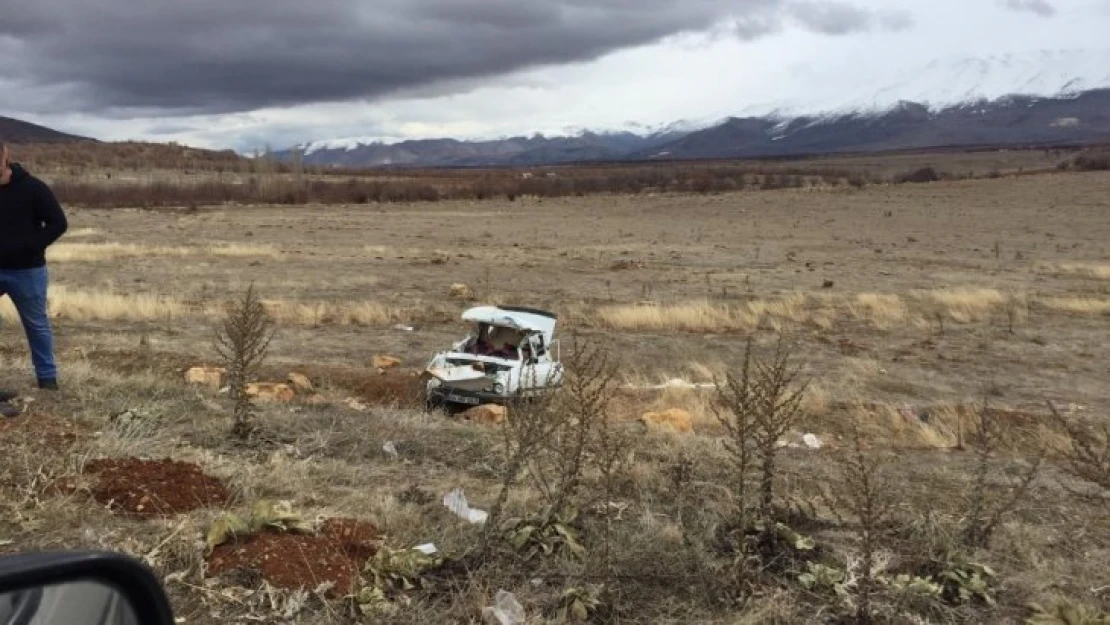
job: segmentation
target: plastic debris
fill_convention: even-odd
[[[803,435],[803,441],[808,448],[813,449],[819,449],[823,447],[822,441],[815,435],[811,433],[807,433]]]
[[[444,496],[443,500],[443,504],[455,514],[473,524],[484,524],[488,517],[488,513],[478,509],[470,508],[465,497],[464,491],[460,488],[456,488]]]
[[[483,620],[489,625],[519,625],[524,623],[525,617],[524,609],[512,593],[500,589],[495,596],[494,606],[483,607]]]
[[[416,545],[413,549],[422,553],[426,555],[430,555],[435,554],[437,550],[436,546],[432,543],[425,543],[427,544]]]
[[[399,455],[397,450],[393,441],[388,441],[383,444],[382,448],[385,453],[395,458]]]
[[[899,413],[907,423],[914,423],[922,420],[910,405],[905,405],[898,408]]]
[[[647,384],[643,385],[631,384],[625,384],[623,388],[650,390],[683,389],[697,390],[698,389],[712,389],[716,388],[714,383],[695,383],[679,378],[673,378],[660,384]]]

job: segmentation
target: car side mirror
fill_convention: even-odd
[[[125,555],[109,552],[74,551],[26,553],[0,558],[0,624],[53,625],[171,625],[175,622],[170,604],[162,587],[154,573],[141,563]]]

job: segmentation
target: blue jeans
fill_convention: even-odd
[[[26,335],[36,376],[40,380],[57,380],[57,370],[54,358],[54,344],[52,330],[47,310],[47,297],[48,273],[45,266],[31,269],[10,270],[0,269],[0,299],[5,295],[10,297],[18,313]]]

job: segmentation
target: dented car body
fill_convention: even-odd
[[[502,404],[511,398],[535,396],[547,392],[562,385],[563,367],[559,360],[559,345],[554,333],[557,317],[551,312],[529,308],[504,306],[478,306],[462,313],[462,320],[474,324],[474,331],[448,349],[435,355],[426,367],[426,396],[430,406],[440,405],[473,406],[490,403]]]

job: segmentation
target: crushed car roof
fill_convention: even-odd
[[[557,319],[556,314],[546,311],[529,308],[509,306],[480,306],[466,310],[462,315],[462,319],[466,321],[485,323],[497,326],[504,326],[523,331],[540,332],[544,334],[546,341],[551,341]]]

